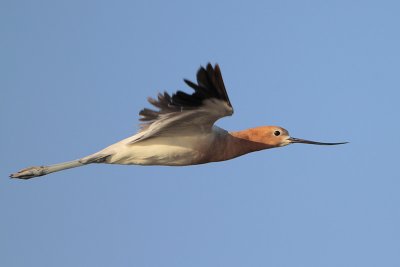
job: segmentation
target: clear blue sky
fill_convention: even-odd
[[[147,267],[230,266],[330,267],[345,266],[400,266],[400,230],[399,119],[400,5],[398,1],[249,1],[242,3],[231,1],[21,1],[3,0],[0,4],[0,80],[1,160],[0,181],[0,266],[14,267],[25,266],[134,266]],[[166,90],[186,89],[182,78],[194,79],[198,67],[208,62],[219,63],[235,110],[235,116],[218,121],[218,125],[229,130],[237,130],[262,125],[279,125],[288,129],[292,136],[323,141],[351,141],[349,145],[332,147],[297,145],[255,153],[230,161],[191,167],[155,167],[92,165],[26,181],[8,179],[9,174],[27,166],[56,163],[83,157],[136,132],[139,109],[148,106],[145,98]]]

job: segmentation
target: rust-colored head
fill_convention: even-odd
[[[334,145],[345,144],[348,142],[331,143],[319,142],[302,139],[291,137],[290,136],[287,130],[281,127],[277,126],[263,126],[255,128],[249,129],[243,132],[242,133],[243,137],[254,142],[265,144],[269,147],[279,147],[284,146],[295,143],[299,143],[319,145]]]
[[[255,142],[264,144],[268,147],[278,147],[287,145],[291,142],[287,140],[290,138],[289,134],[287,130],[281,127],[277,126],[262,126],[260,127],[252,128],[242,132],[244,134],[248,136],[242,136],[249,140]]]

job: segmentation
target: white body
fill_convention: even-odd
[[[104,163],[115,164],[151,165],[158,165],[179,166],[203,163],[206,158],[210,158],[213,150],[228,132],[218,127],[214,126],[211,132],[198,133],[188,132],[179,136],[166,136],[154,137],[133,143],[133,140],[137,139],[137,135],[127,138],[104,149],[94,154],[82,159],[84,161],[104,155],[110,155]]]

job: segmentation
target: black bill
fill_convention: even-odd
[[[313,141],[302,139],[290,137],[288,140],[291,142],[289,143],[302,143],[306,144],[323,145],[339,145],[349,143],[347,142],[330,143],[320,142]]]

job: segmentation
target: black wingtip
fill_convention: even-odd
[[[140,118],[141,121],[150,122],[156,120],[162,114],[181,111],[187,109],[192,109],[201,106],[204,100],[213,98],[224,101],[232,110],[232,106],[225,88],[220,68],[217,62],[214,66],[210,63],[207,63],[206,67],[200,66],[196,74],[197,84],[187,79],[182,80],[195,91],[191,94],[179,91],[171,95],[164,93],[164,95],[159,95],[157,100],[152,99],[148,101],[159,110],[154,110],[144,109],[138,114],[143,118]]]

